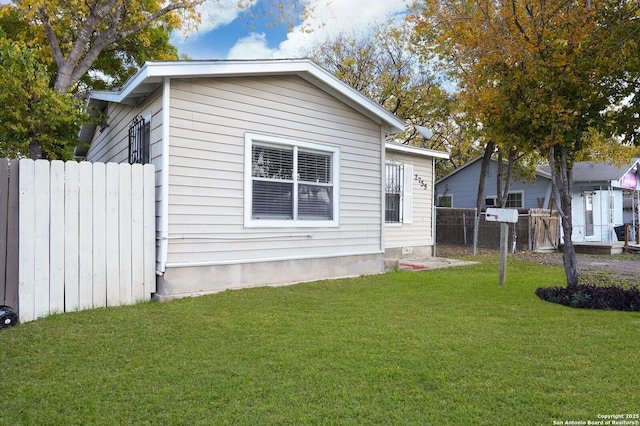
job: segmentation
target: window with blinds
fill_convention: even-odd
[[[262,221],[334,221],[335,180],[337,150],[327,151],[304,144],[287,143],[287,144],[268,143],[252,140],[250,149],[251,155],[251,220]]]
[[[253,211],[252,215],[254,219],[294,219],[292,194],[294,189],[293,173],[294,169],[294,163],[293,148],[283,148],[260,145],[254,145],[252,152],[252,172],[253,182],[252,199]]]

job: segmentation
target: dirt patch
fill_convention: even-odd
[[[617,285],[625,287],[640,285],[640,256],[634,255],[625,255],[624,258],[618,255],[607,256],[603,255],[598,255],[600,256],[577,254],[579,274],[580,272],[579,280],[581,284],[606,285]],[[562,253],[546,253],[522,252],[514,254],[520,258],[542,264],[548,264],[563,265]]]
[[[578,254],[578,266],[580,274],[580,280],[581,284],[620,285],[626,287],[640,285],[640,255],[627,255],[599,256]],[[522,251],[511,255],[521,259],[542,264],[558,265],[563,266],[562,253],[541,253]],[[450,257],[469,256],[473,255],[473,248],[469,246],[437,244],[437,257]],[[478,248],[476,254],[498,254],[498,250],[492,249]]]

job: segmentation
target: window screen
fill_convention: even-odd
[[[252,145],[251,153],[252,159],[252,219],[303,220],[333,220],[333,201],[332,154],[328,153],[303,149],[293,146],[280,146],[256,143]]]

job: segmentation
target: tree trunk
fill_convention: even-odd
[[[502,201],[501,206],[504,207],[507,202],[513,178],[517,152],[515,148],[510,148],[508,157],[507,174],[506,179],[504,179],[504,188],[502,192]]]
[[[561,146],[558,154],[555,147],[551,145],[549,158],[551,169],[554,193],[556,200],[556,205],[561,216],[564,236],[563,259],[567,284],[567,288],[575,290],[577,287],[579,274],[575,249],[572,242],[572,168],[573,164],[568,160],[569,147]]]
[[[503,178],[503,159],[502,150],[500,147],[498,150],[497,166],[496,181],[496,199],[497,207],[503,208],[505,204],[505,197],[504,197],[502,184]]]
[[[70,70],[66,63],[58,72],[54,86],[54,91],[59,94],[65,93],[71,89],[74,84],[72,81],[72,70]]]
[[[578,286],[579,270],[578,272],[577,257],[573,243],[572,245],[571,237],[567,238],[566,235],[570,235],[571,230],[572,232],[571,226],[566,226],[569,221],[562,217],[562,224],[565,235],[563,250],[563,262],[566,276],[567,288],[574,291]]]
[[[502,149],[498,149],[498,159],[496,181],[497,199],[496,197],[497,207],[503,208],[506,206],[513,177],[517,151],[513,148],[508,151],[508,158],[506,178],[505,179],[504,166],[504,162]]]
[[[44,158],[43,157],[42,149],[42,145],[39,141],[32,138],[30,143],[29,146],[29,153],[30,159],[35,160]]]
[[[477,213],[479,214],[482,208],[484,196],[484,190],[486,175],[488,169],[490,164],[491,157],[495,149],[495,144],[493,141],[489,141],[486,145],[482,161],[480,175],[478,183],[478,188],[476,204]]]

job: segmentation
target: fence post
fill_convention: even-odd
[[[466,214],[467,213],[463,212],[463,239],[465,246],[467,243],[467,238],[466,221]]]
[[[19,182],[20,160],[11,160],[9,163],[9,179],[8,202],[8,215],[6,267],[5,275],[8,286],[5,290],[5,304],[11,306],[18,315],[20,315],[19,308],[19,213]]]
[[[8,285],[6,280],[7,252],[8,211],[9,175],[9,160],[5,158],[0,160],[0,305],[5,304],[5,296]],[[18,309],[15,306],[11,308]]]
[[[509,231],[507,222],[500,222],[500,263],[499,284],[504,285],[506,277],[506,270],[507,250]]]
[[[478,207],[474,208],[474,223],[473,244],[473,255],[475,256],[477,252],[478,237],[479,219],[480,215],[477,208]]]

